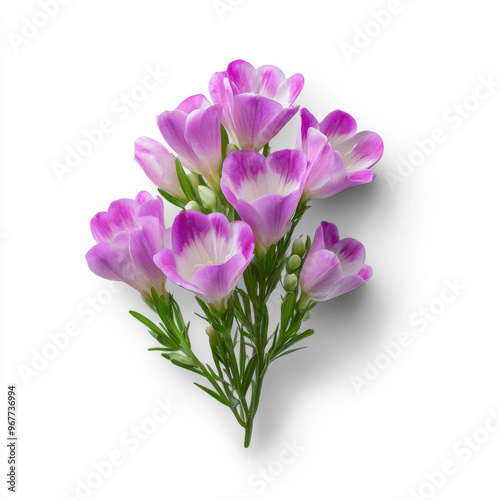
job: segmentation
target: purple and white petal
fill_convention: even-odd
[[[86,256],[89,267],[96,274],[107,279],[122,281],[135,288],[145,296],[150,298],[150,291],[152,287],[162,293],[166,277],[154,266],[153,257],[159,250],[164,248],[168,238],[164,225],[163,204],[161,198],[155,198],[145,191],[141,191],[134,200],[124,199],[113,202],[107,212],[101,212],[94,217],[91,222],[91,230],[98,243],[88,252]]]
[[[337,146],[355,135],[357,128],[357,124],[353,117],[347,113],[340,110],[336,110],[327,115],[320,124],[320,131],[327,136],[333,149],[337,149]]]
[[[243,272],[253,258],[254,246],[254,236],[249,226],[242,221],[230,222],[222,213],[215,213],[206,215],[196,211],[186,211],[180,213],[175,219],[172,227],[171,236],[172,249],[164,249],[154,256],[155,263],[171,281],[195,293],[205,301],[213,305],[217,308],[222,308],[225,304],[225,300],[232,292]]]
[[[364,264],[365,258],[365,249],[361,243],[351,238],[339,239],[337,227],[333,224],[323,221],[316,231],[313,242],[304,262],[300,275],[300,282],[302,291],[308,299],[319,302],[329,300],[355,289],[365,283],[372,276],[372,270],[370,266]]]
[[[354,135],[353,137],[337,145],[334,149],[338,150],[343,156],[347,171],[349,173],[371,168],[376,163],[380,160],[384,150],[383,142],[379,135],[373,132],[365,131]]]

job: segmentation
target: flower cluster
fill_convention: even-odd
[[[245,446],[249,444],[264,375],[271,361],[298,349],[291,347],[311,334],[312,330],[300,330],[316,303],[329,300],[353,290],[366,282],[372,274],[371,267],[365,264],[365,249],[361,243],[351,238],[340,239],[334,223],[322,222],[313,238],[291,240],[293,232],[313,199],[327,198],[354,186],[371,182],[376,175],[370,169],[382,156],[383,142],[375,132],[358,132],[355,118],[340,110],[330,112],[320,123],[305,107],[300,110],[300,127],[295,148],[271,152],[270,142],[299,111],[299,106],[294,104],[304,85],[303,75],[296,74],[288,78],[275,66],[255,67],[239,59],[229,64],[226,71],[214,73],[209,83],[210,100],[201,94],[189,97],[171,111],[165,111],[157,117],[157,125],[166,145],[145,136],[135,141],[135,159],[166,200],[181,209],[169,229],[165,225],[162,199],[141,191],[134,199],[122,199],[112,203],[107,212],[100,212],[91,220],[91,231],[97,243],[86,255],[90,269],[103,278],[122,281],[137,289],[162,321],[157,325],[136,311],[131,313],[147,326],[162,347],[158,348],[165,358],[206,378],[211,388],[198,384],[204,391],[228,407],[245,430]],[[191,350],[188,329],[173,295],[164,289],[168,280],[194,293],[207,321],[207,331],[215,366],[202,363]],[[280,321],[270,335],[267,304],[270,294],[281,284],[283,291]]]

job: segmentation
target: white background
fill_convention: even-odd
[[[403,0],[384,28],[373,22],[374,14],[394,5],[387,0],[309,1],[222,0],[219,13],[210,0],[178,1],[71,0],[49,20],[20,43],[23,27],[41,11],[38,1],[2,1],[1,179],[2,406],[8,383],[18,384],[18,498],[25,500],[83,498],[79,480],[98,484],[93,465],[121,452],[122,461],[87,497],[98,499],[164,498],[221,500],[330,498],[380,500],[409,498],[413,488],[421,497],[458,500],[499,498],[500,433],[487,415],[500,410],[497,264],[500,87],[479,91],[483,101],[473,99],[481,78],[500,82],[498,21],[500,9],[497,1]],[[320,118],[338,107],[353,114],[361,129],[375,130],[383,137],[386,149],[374,182],[313,205],[301,228],[311,234],[322,219],[337,223],[342,234],[363,241],[375,275],[365,287],[316,309],[310,324],[316,330],[308,349],[279,361],[269,370],[250,450],[243,449],[243,433],[230,412],[194,387],[195,375],[173,366],[156,353],[146,351],[155,342],[126,311],[146,309],[131,289],[110,293],[107,282],[89,272],[83,255],[92,244],[89,219],[115,199],[154,189],[133,159],[133,140],[144,134],[159,139],[154,117],[192,94],[206,91],[209,77],[237,58],[281,67],[288,75],[301,71],[307,83],[298,101]],[[78,166],[58,179],[53,167],[106,117],[115,126]],[[159,414],[157,399],[169,399],[177,408],[134,450],[127,438],[134,425],[152,429],[150,416]],[[142,83],[149,67],[168,73],[155,88],[139,95],[143,100],[132,107],[118,102]],[[202,320],[193,320],[192,336],[201,356],[209,356]],[[424,483],[447,460],[455,465],[439,489]],[[297,116],[271,146],[293,147],[298,124]],[[403,331],[412,341],[389,361],[381,346],[396,341]],[[79,331],[56,353],[50,336],[61,332],[72,323]],[[194,301],[190,294],[175,291],[189,318],[195,315]],[[360,44],[366,27],[371,34],[349,59],[341,44]],[[399,177],[401,161],[411,156],[419,164]],[[446,139],[433,147],[428,141],[436,128],[442,129]],[[430,155],[419,155],[416,141],[426,141]],[[369,363],[377,363],[360,389],[359,384]],[[469,109],[462,119],[456,112],[465,101]],[[482,445],[460,443],[469,434]],[[6,468],[5,447],[2,443],[2,479]],[[0,435],[5,436],[7,426],[2,412]],[[294,443],[296,455],[282,451]],[[100,310],[90,314],[92,300]],[[176,212],[168,207],[169,223]]]

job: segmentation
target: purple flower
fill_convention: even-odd
[[[305,194],[306,198],[326,198],[354,186],[371,182],[376,176],[370,169],[381,157],[383,153],[383,142],[379,135],[373,132],[365,131],[356,133],[357,125],[353,117],[340,110],[334,111],[327,115],[321,123],[304,107],[301,111],[301,127],[298,139],[298,147],[302,149],[306,155],[311,168],[309,178],[306,183]]]
[[[303,293],[311,300],[318,302],[326,301],[351,291],[365,283],[372,276],[372,269],[369,265],[365,265],[365,250],[363,245],[355,239],[347,238],[340,240],[337,227],[333,223],[322,222],[317,230],[311,247],[304,262],[300,275],[300,285]]]
[[[153,198],[148,192],[142,191],[133,199],[122,199],[112,202],[107,212],[100,212],[91,219],[91,232],[97,243],[86,255],[87,262],[91,270],[99,276],[109,280],[122,281],[135,288],[146,297],[150,297],[152,286],[160,293],[164,292],[165,276],[156,266],[153,261],[153,256],[167,245],[169,237],[164,225],[163,204],[161,198]]]
[[[236,144],[241,149],[253,149],[257,151],[263,148],[284,126],[295,114],[298,110],[298,106],[292,107],[304,84],[304,79],[302,75],[296,74],[287,79],[282,71],[278,67],[267,65],[256,69],[248,62],[241,60],[237,60],[230,63],[226,71],[215,73],[210,80],[209,89],[212,100],[223,107],[222,121]]]
[[[186,200],[186,197],[181,188],[177,175],[175,161],[173,157],[167,149],[163,145],[156,141],[147,137],[140,137],[135,142],[135,158],[149,179],[158,187],[179,199]]]
[[[219,172],[221,160],[221,139],[220,122],[222,108],[218,105],[213,105],[202,95],[194,95],[183,101],[175,110],[163,112],[157,119],[158,126],[162,135],[170,147],[177,153],[182,164],[191,171],[205,177],[213,187],[217,187],[219,180]]]
[[[307,163],[304,154],[297,150],[285,150],[277,151],[265,157],[254,151],[248,150],[232,152],[224,162],[222,171],[221,188],[227,199],[236,210],[241,218],[250,225],[255,236],[257,247],[260,253],[265,253],[271,245],[278,242],[291,228],[291,219],[296,209],[301,197],[307,175]]]
[[[205,301],[219,310],[224,309],[227,299],[232,293],[240,277],[253,258],[254,244],[254,237],[250,228],[245,222],[239,221],[231,222],[221,213],[206,215],[192,210],[181,213],[175,218],[171,233],[171,247],[160,251],[153,259],[156,264],[171,281],[193,292]]]

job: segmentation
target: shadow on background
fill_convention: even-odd
[[[346,360],[359,358],[360,363],[366,349],[371,345],[377,345],[394,313],[391,307],[391,287],[387,285],[382,273],[382,268],[390,269],[390,252],[386,252],[390,246],[389,221],[394,209],[395,198],[380,175],[376,182],[346,191],[329,199],[315,201],[296,231],[296,235],[309,234],[313,237],[316,228],[323,219],[339,225],[340,237],[353,237],[362,241],[367,249],[367,263],[374,267],[374,276],[367,284],[345,295],[328,302],[318,304],[311,313],[311,319],[303,326],[315,329],[315,334],[300,345],[308,348],[277,360],[269,369],[264,383],[262,399],[255,423],[254,439],[256,447],[264,451],[268,445],[276,447],[276,437],[296,406],[302,404],[308,392],[331,382],[347,381],[354,372],[346,366]],[[386,241],[380,245],[381,236]],[[376,248],[387,250],[377,252]]]

